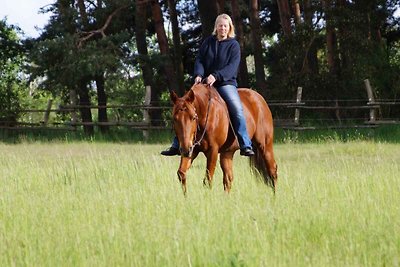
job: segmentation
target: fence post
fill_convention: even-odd
[[[297,92],[296,100],[296,104],[300,104],[301,103],[302,95],[302,87],[298,87]],[[295,116],[294,121],[295,125],[299,125],[300,114],[300,110],[301,109],[297,108],[295,110]]]
[[[47,125],[49,118],[50,113],[52,105],[53,99],[49,99],[47,105],[46,112],[45,110],[43,121],[43,125]]]
[[[368,97],[368,103],[366,104],[373,105],[375,104],[375,101],[373,91],[369,81],[369,79],[365,79],[364,82]],[[370,112],[369,121],[370,123],[374,123],[376,120],[375,108],[373,107],[371,107]]]
[[[70,90],[70,102],[72,110],[71,113],[71,122],[72,126],[76,127],[77,119],[76,106],[77,108],[77,100],[76,91],[74,90]]]
[[[149,106],[151,101],[151,86],[146,86],[145,89],[145,96],[144,105],[147,106]],[[150,120],[149,109],[148,109],[145,107],[143,113],[143,121],[146,126],[150,125]],[[143,137],[147,140],[149,136],[149,134],[148,130],[143,130]]]
[[[339,125],[342,125],[342,123],[340,115],[340,111],[339,106],[338,99],[335,99],[335,108],[336,106],[335,113],[336,117],[339,123]]]

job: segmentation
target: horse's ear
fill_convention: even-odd
[[[187,94],[187,98],[186,100],[191,103],[193,103],[195,98],[195,96],[193,90],[189,90],[189,92]]]
[[[170,97],[171,101],[175,104],[176,100],[177,102],[178,97],[176,93],[172,90],[170,92]]]

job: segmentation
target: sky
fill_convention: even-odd
[[[50,14],[39,14],[40,8],[53,3],[57,0],[0,0],[0,19],[3,19],[6,15],[8,24],[18,25],[24,32],[26,37],[37,37],[40,35],[40,31],[36,30],[34,26],[41,28],[45,25],[49,18]],[[397,16],[400,16],[400,8],[396,13]]]
[[[53,3],[57,0],[0,0],[0,20],[7,16],[7,23],[9,24],[18,25],[24,32],[26,37],[37,37],[40,35],[40,31],[36,30],[35,26],[42,28],[46,23],[49,19],[50,14],[39,14],[40,8]]]

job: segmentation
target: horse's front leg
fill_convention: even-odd
[[[218,157],[218,150],[216,149],[210,149],[206,154],[207,162],[207,166],[206,173],[205,177],[202,183],[210,188],[212,187],[212,181],[215,170]]]
[[[194,159],[197,157],[198,153],[199,152],[194,152],[192,156],[193,157],[187,157],[181,156],[181,159],[179,168],[177,172],[178,178],[181,183],[183,192],[186,196],[187,189],[186,182],[186,173],[190,167]]]
[[[226,153],[221,153],[220,158],[220,162],[221,168],[223,172],[223,180],[224,190],[229,193],[231,189],[233,181],[233,158],[234,152],[224,152]]]

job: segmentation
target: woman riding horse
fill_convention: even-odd
[[[240,47],[238,42],[234,39],[235,35],[234,27],[231,18],[226,14],[221,14],[216,19],[213,34],[204,40],[200,48],[198,55],[196,59],[194,68],[195,84],[204,82],[209,86],[214,86],[227,104],[234,131],[238,140],[240,148],[240,154],[246,156],[254,156],[254,152],[252,148],[252,143],[247,131],[246,122],[243,112],[242,104],[238,93],[236,77],[240,61]],[[161,152],[162,155],[169,156],[177,155],[181,154],[179,147],[179,142],[177,137],[175,137],[171,147]]]

